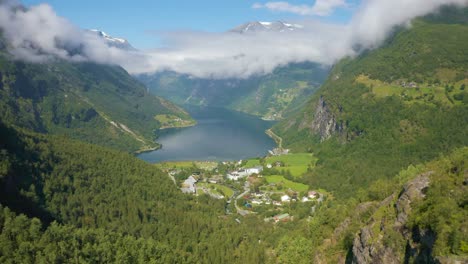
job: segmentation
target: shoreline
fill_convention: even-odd
[[[143,154],[143,153],[155,151],[163,147],[162,146],[162,145],[158,143],[157,143],[158,145],[154,147],[146,147],[148,146],[139,149],[133,152],[134,156],[135,155]]]
[[[185,125],[173,126],[163,126],[157,130],[164,130],[174,128],[184,128],[191,127],[197,125],[197,123],[195,120],[193,123]]]
[[[154,142],[158,145],[153,147],[148,147],[146,146],[139,149],[133,152],[134,155],[137,155],[158,150],[162,148],[162,144],[161,144],[156,141]],[[168,126],[159,128],[158,130],[162,130],[174,128],[183,128],[195,126],[198,123],[195,121],[191,124],[180,126]]]
[[[271,129],[271,128],[265,131],[265,132],[268,136],[274,140],[278,147],[278,148],[282,148],[282,138],[275,134]]]

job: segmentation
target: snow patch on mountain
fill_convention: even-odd
[[[252,22],[249,22],[239,26],[229,31],[232,31],[230,32],[243,33],[247,33],[268,32],[284,32],[300,30],[304,28],[304,26],[299,24],[286,23],[281,21],[268,22],[262,21],[256,21]]]
[[[92,32],[96,34],[100,37],[106,40],[107,44],[110,46],[119,48],[127,50],[136,50],[127,40],[120,38],[113,37],[103,31],[96,29],[91,29],[88,31]]]

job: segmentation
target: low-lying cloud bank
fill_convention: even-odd
[[[329,65],[346,56],[353,56],[357,52],[352,47],[375,48],[382,43],[395,26],[408,25],[413,18],[433,12],[443,5],[450,4],[468,7],[468,0],[363,0],[351,21],[343,26],[315,21],[301,22],[305,27],[301,30],[286,32],[260,32],[248,34],[241,34],[233,32],[219,33],[189,32],[174,32],[163,35],[167,47],[146,51],[128,51],[109,46],[103,39],[70,23],[65,19],[56,15],[49,5],[43,4],[24,9],[14,1],[0,1],[0,28],[10,44],[8,49],[17,58],[34,62],[42,62],[56,57],[72,61],[91,61],[110,64],[118,64],[135,74],[169,70],[204,78],[230,78],[235,77],[244,78],[256,74],[266,74],[279,66],[294,62],[310,61]]]
[[[16,1],[4,0],[0,2],[0,32],[7,40],[9,52],[19,59],[34,62],[44,62],[49,60],[58,58],[76,62],[90,61],[107,64],[120,64],[130,71],[139,67],[148,57],[147,55],[139,52],[127,51],[114,47],[109,46],[104,39],[100,37],[94,32],[81,29],[71,23],[66,19],[58,16],[49,5],[45,4],[36,5],[27,9],[22,6]]]

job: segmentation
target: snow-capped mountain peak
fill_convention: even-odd
[[[261,21],[256,21],[252,22],[246,23],[235,28],[230,31],[233,32],[241,33],[258,32],[264,32],[268,31],[277,32],[283,32],[294,31],[299,30],[304,28],[302,25],[282,22],[282,21],[267,22]]]
[[[94,33],[106,40],[107,44],[110,46],[128,50],[135,50],[135,48],[131,46],[131,45],[127,40],[120,38],[113,37],[109,35],[103,31],[96,29],[91,29],[89,31]]]

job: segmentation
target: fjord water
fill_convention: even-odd
[[[162,148],[158,150],[137,155],[139,158],[152,163],[166,161],[199,160],[213,160],[217,161],[230,160],[236,160],[259,156],[264,156],[268,150],[275,147],[275,142],[265,134],[265,130],[271,127],[275,123],[270,121],[265,121],[253,116],[221,108],[205,107],[192,107],[186,110],[198,121],[196,126],[185,128],[167,129],[159,132],[160,135],[157,141],[162,144]]]

